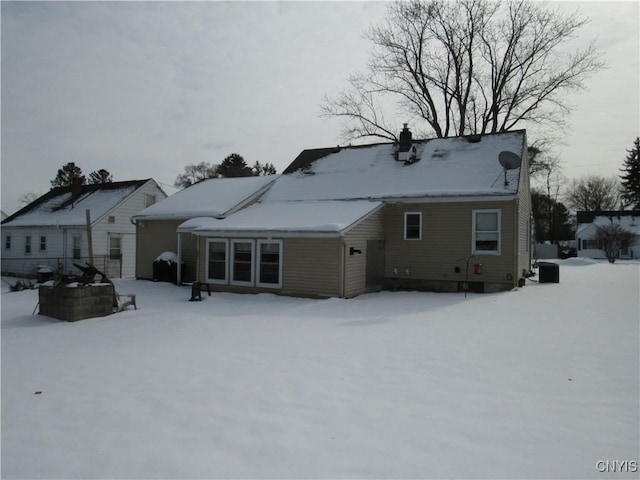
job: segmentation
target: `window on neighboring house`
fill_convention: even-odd
[[[46,250],[46,243],[47,238],[45,235],[41,235],[40,237],[39,248],[40,252],[45,252]]]
[[[150,206],[156,203],[156,196],[154,195],[149,194],[145,194],[145,208]]]
[[[27,235],[26,237],[25,235],[25,254],[31,254],[31,235]]]
[[[254,269],[254,264],[253,260],[254,254],[254,240],[232,240],[231,257],[231,283],[239,285],[253,285]]]
[[[207,241],[207,270],[206,275],[208,280],[212,283],[217,283],[228,284],[228,240],[224,239],[213,239]]]
[[[109,258],[113,260],[114,259],[122,259],[121,242],[121,236],[109,236]]]
[[[113,224],[115,223],[115,216],[109,216],[108,219],[108,223]]]
[[[472,253],[477,254],[499,255],[501,247],[501,234],[500,230],[501,220],[501,214],[500,210],[474,210],[473,215],[472,224],[473,236]]]
[[[404,217],[404,240],[420,240],[422,235],[422,213],[418,212],[405,212]]]
[[[589,249],[601,250],[601,244],[598,240],[584,239],[582,241],[582,249],[588,250]]]
[[[11,235],[6,235],[5,238],[5,249],[7,250],[11,250]]]
[[[271,287],[277,288],[281,287],[282,271],[282,241],[276,241],[258,240],[258,265],[257,282],[258,286]]]
[[[72,253],[73,259],[80,259],[81,257],[81,237],[79,236],[74,236],[72,240],[73,244],[73,249]]]

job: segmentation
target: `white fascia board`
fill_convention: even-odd
[[[283,238],[338,238],[343,236],[343,232],[333,231],[314,231],[308,230],[295,231],[273,230],[238,231],[228,230],[203,230],[195,232],[191,232],[194,236],[203,237],[230,238],[247,238],[260,239]]]
[[[512,194],[498,195],[480,195],[458,196],[416,197],[387,197],[379,199],[382,202],[390,204],[444,203],[472,203],[485,202],[508,201],[514,200],[518,198],[517,193]]]

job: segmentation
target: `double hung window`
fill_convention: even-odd
[[[32,248],[31,239],[31,235],[26,235],[25,238],[25,243],[24,248],[25,246],[24,253],[27,254],[31,254]]]
[[[473,210],[473,236],[472,253],[476,254],[495,255],[500,255],[501,245],[501,214],[500,210]]]
[[[39,250],[41,252],[45,252],[46,250],[46,243],[47,238],[45,235],[41,235],[40,237]]]
[[[244,285],[249,286],[253,285],[254,265],[253,261],[254,253],[254,240],[232,240],[231,255],[231,283],[237,285]]]
[[[207,243],[207,273],[206,271],[207,280],[212,283],[219,283],[224,284],[228,283],[228,268],[227,264],[228,252],[228,240],[224,239],[219,240],[208,240]]]
[[[73,236],[72,243],[72,253],[73,259],[80,259],[81,257],[81,237],[79,236]]]
[[[118,236],[109,236],[109,258],[113,260],[122,258],[122,237]]]
[[[420,240],[422,237],[422,213],[418,212],[405,212],[404,217],[404,240]]]
[[[279,288],[282,286],[282,241],[266,241],[258,240],[258,261],[257,284],[264,287]]]

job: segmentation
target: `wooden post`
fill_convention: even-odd
[[[93,253],[92,235],[91,224],[91,219],[90,210],[86,208],[86,223],[88,243],[89,262],[88,263],[92,265],[94,264]]]

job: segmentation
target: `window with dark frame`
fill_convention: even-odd
[[[419,212],[405,212],[404,221],[404,240],[420,240],[422,231],[422,214]]]
[[[25,236],[25,254],[31,254],[31,237],[32,236],[29,235]]]
[[[45,235],[41,235],[40,238],[39,248],[40,252],[45,252],[46,250],[46,237]]]
[[[7,250],[11,250],[11,235],[6,235],[5,238],[5,249]]]

